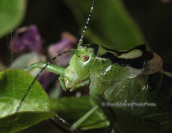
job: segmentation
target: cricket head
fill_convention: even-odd
[[[64,77],[65,76],[68,78],[65,78],[65,85],[67,89],[71,89],[71,91],[72,91],[79,87],[88,85],[90,82],[90,72],[93,64],[96,57],[99,46],[100,45],[92,44],[85,44],[78,46],[77,50],[75,50],[75,52],[71,59],[69,63],[69,65],[65,71]]]
[[[67,89],[71,89],[69,90],[72,91],[79,87],[88,85],[90,82],[90,74],[92,66],[96,57],[99,46],[95,44],[83,44],[83,40],[85,32],[89,23],[93,9],[95,1],[96,0],[93,0],[93,1],[89,15],[88,20],[87,18],[86,24],[82,33],[81,37],[79,41],[77,50],[75,50],[75,52],[69,63],[69,65],[65,71],[64,77],[65,85]]]

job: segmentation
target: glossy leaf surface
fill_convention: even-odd
[[[34,77],[27,73],[20,70],[14,69],[9,69],[9,70],[1,72],[0,75],[0,128],[1,130],[2,128],[4,133],[8,128],[13,116],[16,111],[17,107],[19,106],[20,102],[27,90],[29,86],[34,79]],[[35,124],[43,120],[54,116],[56,114],[51,112],[50,111],[51,105],[48,97],[44,90],[38,81],[36,81],[29,92],[28,93],[21,106],[18,113],[17,112],[16,118],[10,131],[15,132]]]
[[[26,0],[0,0],[0,30],[1,28],[0,33],[0,38],[2,37],[11,31],[19,25],[23,18],[25,13],[26,5]]]

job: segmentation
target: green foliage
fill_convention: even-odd
[[[90,96],[83,96],[81,97],[64,97],[60,99],[52,99],[52,104],[53,102],[52,108],[59,116],[69,123],[72,124],[82,117],[84,115],[91,109],[95,106],[95,105],[89,97]],[[106,127],[108,126],[109,122],[104,115],[100,109],[99,109],[95,112],[84,121],[79,127],[79,128],[84,129],[90,129]]]
[[[24,16],[26,7],[26,0],[0,0],[0,30],[1,28],[0,33],[0,38],[2,37],[18,26],[21,22]]]
[[[14,69],[9,69],[9,70],[1,72],[0,75],[0,100],[1,98],[0,105],[0,128],[2,133],[6,131],[9,127],[8,127],[10,124],[13,116],[26,91],[33,80],[34,78],[29,74],[20,70]],[[53,117],[56,113],[50,112],[51,105],[48,97],[44,90],[38,81],[36,81],[29,92],[22,104],[22,105],[17,114],[13,124],[16,125],[12,127],[11,132],[15,132],[35,124],[45,119]],[[20,126],[15,126],[18,125]]]
[[[139,29],[135,22],[132,19],[126,10],[121,0],[98,0],[100,1],[96,1],[92,15],[91,20],[85,35],[90,41],[95,43],[106,47],[109,48],[117,50],[123,50],[130,49],[138,45],[142,44],[146,42],[143,38],[142,34]],[[71,1],[65,0],[65,2],[70,8],[76,17],[79,23],[83,26],[85,23],[86,19],[88,16],[89,10],[91,6],[92,0],[88,1],[74,0]],[[82,13],[77,13],[80,12]]]

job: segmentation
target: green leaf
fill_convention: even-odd
[[[20,102],[27,90],[29,86],[34,79],[34,77],[27,73],[23,71],[15,69],[9,69],[9,70],[1,72],[0,75],[0,126],[1,132],[6,132],[9,127],[9,123],[10,125],[13,116]],[[15,132],[28,127],[37,123],[45,119],[55,116],[55,113],[49,112],[51,108],[51,105],[48,97],[44,90],[38,81],[36,81],[33,85],[31,89],[28,93],[21,106],[13,123],[13,125],[10,131]]]
[[[1,28],[0,33],[0,38],[2,37],[18,26],[21,22],[24,17],[25,12],[26,8],[26,0],[0,0],[0,30]]]
[[[52,99],[52,107],[53,111],[56,111],[59,117],[63,119],[69,123],[72,124],[82,117],[84,115],[95,106],[95,105],[88,96],[84,96],[80,97],[64,97],[60,99]],[[106,127],[109,125],[109,122],[104,115],[100,109],[98,109],[83,122],[79,127],[80,128],[84,130],[85,129],[92,129]]]
[[[51,117],[55,116],[55,113],[53,112],[44,112],[46,111],[37,112],[39,111],[35,112],[37,111],[31,112],[23,112],[25,111],[17,113],[16,118],[13,124],[15,125],[11,127],[13,128],[11,128],[10,133],[13,133],[21,130],[36,124],[45,119],[51,118]],[[0,127],[1,133],[7,133],[7,129],[9,128],[9,124],[13,118],[13,116],[14,114],[10,115],[9,115],[5,117],[1,117],[0,120]]]
[[[98,0],[100,1],[96,1],[92,15],[88,28],[85,34],[85,37],[89,39],[92,42],[111,49],[118,50],[125,50],[130,49],[136,46],[141,44],[146,43],[146,42],[143,37],[141,32],[137,25],[133,20],[125,8],[121,0]],[[83,1],[79,0],[71,0],[73,1],[64,0],[65,2],[70,8],[79,22],[83,30],[83,25],[84,25],[88,16],[90,7],[91,7],[92,1],[92,0],[88,1],[88,0]],[[79,15],[78,12],[82,12]]]

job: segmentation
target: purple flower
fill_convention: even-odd
[[[59,54],[63,52],[71,49],[76,47],[77,42],[77,38],[70,34],[71,33],[65,32],[63,33],[62,34],[62,39],[58,42],[53,45],[51,45],[48,49],[48,53],[50,57],[51,58],[52,58]],[[59,57],[55,60],[56,64],[57,65],[62,66],[66,66],[70,60],[71,56],[72,58],[72,53],[66,53]]]
[[[49,86],[51,82],[54,77],[55,74],[47,71],[45,71],[40,75],[42,76],[38,77],[38,80],[42,85],[45,90],[46,91],[47,91]]]
[[[17,52],[16,53],[21,51],[27,48],[28,49],[32,50],[33,51],[34,51],[39,54],[41,49],[41,38],[37,28],[35,25],[30,25],[32,26],[20,28],[17,30],[16,31],[11,42],[10,41],[10,46],[13,50],[13,52]]]

